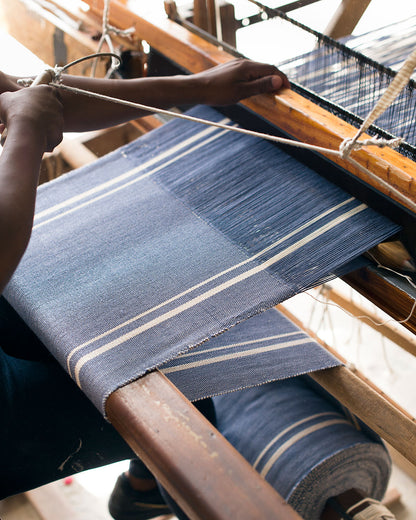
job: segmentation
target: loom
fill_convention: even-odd
[[[196,518],[271,518],[298,518],[259,481],[256,475],[221,441],[213,442],[214,432],[195,415],[159,372],[152,373],[114,392],[106,402],[106,412],[110,419],[189,514]],[[359,171],[338,160],[336,167],[326,159],[305,152],[296,157],[302,164],[311,165],[347,190],[390,217],[406,230],[412,227],[414,220],[411,202],[414,198],[414,162],[408,157],[389,149],[381,151],[368,148],[354,153],[356,158],[401,191],[410,201],[408,205],[398,200],[388,188],[378,186]],[[295,90],[273,98],[260,96],[242,103],[245,108],[226,112],[239,123],[263,130],[278,132],[310,142],[337,147],[344,137],[354,135],[354,128],[308,100]],[[201,69],[231,59],[231,55],[169,19],[155,21],[142,19],[119,3],[112,2],[111,23],[121,28],[127,28],[134,24],[136,39],[148,41],[152,49],[149,72],[161,73],[165,67],[196,72]],[[362,380],[342,365],[328,370],[312,373],[311,377],[328,390],[356,415],[414,463],[414,424],[408,414],[367,387]],[[398,279],[382,276],[380,271],[372,267],[363,267],[344,277],[353,285],[394,316],[402,318],[411,307],[414,297]],[[189,464],[182,468],[184,457],[190,453],[202,459],[203,475],[214,474],[221,475],[218,484],[210,486],[204,498],[195,498],[197,489],[201,487],[200,471]],[[186,431],[180,419],[173,431],[167,432],[162,419],[151,412],[156,402],[164,402],[172,415],[183,413],[189,417],[191,427]],[[211,460],[194,441],[196,431],[212,449],[220,453],[221,464]],[[229,513],[224,504],[231,497],[221,494],[220,487],[227,489],[233,489],[235,502],[242,500],[246,509],[243,517],[238,505],[233,503],[233,513]],[[92,19],[102,11],[102,2],[90,2]],[[208,506],[215,496],[219,509],[213,513]],[[163,433],[158,439],[149,434],[155,427]],[[405,324],[414,332],[414,317]],[[139,418],[135,410],[138,402],[143,412]],[[237,481],[240,489],[234,488],[228,479],[232,472],[231,483]],[[380,426],[378,416],[386,416],[386,421]],[[368,400],[364,406],[361,398],[366,393]],[[177,374],[169,365],[164,371]],[[277,378],[276,373],[265,377]],[[391,233],[399,229],[393,226]],[[190,390],[189,397],[194,398]]]

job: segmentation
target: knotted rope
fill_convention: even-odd
[[[107,43],[109,50],[111,54],[115,54],[115,52],[111,37],[111,33],[121,36],[129,36],[135,32],[133,27],[123,30],[117,28],[109,24],[109,16],[110,0],[104,0],[103,20],[102,27],[102,34],[99,41],[97,50],[97,54],[100,53],[104,43]],[[113,71],[117,69],[118,65],[115,60],[115,58],[112,58],[112,65],[108,72],[107,71],[107,76],[110,76]],[[92,65],[91,76],[94,77],[96,73],[96,69],[98,61],[98,55]]]

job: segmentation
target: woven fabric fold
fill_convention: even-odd
[[[328,499],[352,489],[359,489],[367,496],[381,500],[387,488],[391,469],[391,462],[386,448],[378,437],[328,396],[317,391],[308,377],[303,376],[225,395],[214,398],[219,430],[254,467],[289,503],[304,519],[319,520]]]
[[[247,136],[177,120],[169,123],[90,165],[40,187],[32,239],[22,262],[5,292],[5,296],[36,334],[102,412],[108,395],[116,389],[196,346],[330,276],[341,266],[398,230],[396,225],[330,183],[271,143]],[[195,116],[220,121],[224,117],[211,108],[197,107],[190,112]]]

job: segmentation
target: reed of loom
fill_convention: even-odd
[[[244,518],[299,518],[274,493],[261,483],[256,475],[226,444],[219,442],[218,433],[197,414],[182,397],[159,373],[155,372],[115,393],[108,399],[107,412],[112,422],[170,492],[193,518],[234,518],[237,513],[228,509],[224,511],[225,504],[231,508],[229,490],[233,492],[233,499],[245,512]],[[145,21],[117,2],[113,2],[109,21],[119,28],[135,27],[135,38],[145,40],[154,48],[192,72],[196,72],[231,59],[230,55],[167,19]],[[320,145],[338,147],[343,138],[354,134],[356,130],[292,91],[287,91],[278,96],[259,96],[244,103],[250,109],[298,139]],[[376,392],[368,395],[374,411],[368,419],[360,401],[361,392],[368,392],[367,387],[357,391],[351,400],[348,389],[351,379],[358,379],[345,368],[339,368],[335,373],[346,385],[339,388],[338,397],[359,416],[415,463],[413,448],[416,436],[414,421],[388,401],[379,398]],[[414,177],[416,173],[414,163],[391,150],[364,149],[354,153],[355,158],[397,186],[407,195],[415,199]],[[330,374],[316,374],[317,380],[331,391],[336,387]],[[103,1],[87,1],[98,20],[102,12]],[[189,453],[199,457],[197,467],[182,466]],[[154,414],[154,408],[161,405],[170,411],[166,414]],[[386,425],[380,426],[378,418],[387,412],[389,416]],[[220,475],[222,485],[215,485],[208,475]],[[218,505],[216,512],[211,509],[214,495]],[[352,172],[362,179],[362,173],[352,168]],[[199,496],[202,485],[205,489],[204,497]],[[140,418],[134,411],[140,407],[141,411]],[[404,442],[396,443],[401,435]],[[385,190],[387,197],[392,194]],[[363,385],[360,379],[357,386]],[[212,456],[215,451],[215,461]]]

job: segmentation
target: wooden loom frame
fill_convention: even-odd
[[[114,425],[171,494],[192,518],[226,519],[233,518],[249,519],[272,518],[286,520],[299,518],[215,430],[159,372],[154,372],[114,393],[107,402],[107,414]],[[416,428],[414,419],[346,368],[342,367],[314,373],[314,378],[416,465]],[[298,139],[336,148],[345,136],[351,136],[356,132],[350,126],[292,92],[285,92],[279,96],[258,96],[245,102],[245,106]],[[151,21],[136,16],[120,3],[113,2],[109,23],[122,28],[130,27],[134,23],[136,40],[145,40],[154,48],[180,63],[192,73],[232,59],[229,55],[167,19]],[[371,167],[415,201],[415,164],[390,150],[380,151],[362,150],[353,154],[356,159]],[[103,1],[87,0],[93,14],[100,18]],[[362,402],[363,393],[369,395],[371,405]],[[305,128],[313,128],[314,135],[305,132]],[[351,391],[351,381],[358,390]],[[380,418],[384,415],[386,419],[380,424]],[[353,172],[361,179],[361,172]],[[213,482],[213,475],[221,482]],[[385,195],[391,195],[387,189]]]

